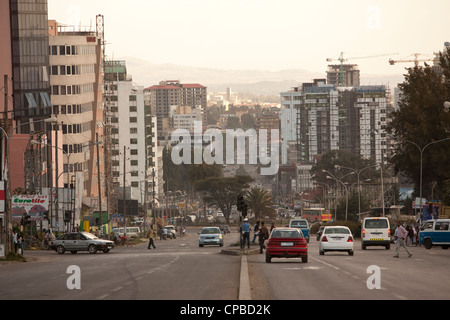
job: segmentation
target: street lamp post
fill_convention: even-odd
[[[334,179],[337,183],[339,182],[343,185],[346,192],[346,208],[345,219],[347,222],[348,216],[348,189],[344,182],[343,182],[335,177],[332,173],[327,170],[323,169],[322,172],[327,173],[331,176],[325,176],[329,179]],[[352,172],[348,174],[354,174],[354,172]],[[336,213],[337,215],[337,212]]]
[[[426,148],[429,146],[443,141],[450,140],[450,136],[449,138],[446,138],[431,142],[427,144],[423,147],[422,148],[416,143],[412,141],[404,139],[406,140],[403,141],[410,143],[414,145],[419,149],[420,155],[420,171],[419,194],[420,200],[419,213],[419,217],[422,217],[422,192],[423,172],[423,154]]]

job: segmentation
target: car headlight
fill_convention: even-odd
[[[218,238],[221,239],[222,239],[222,235],[219,235]]]

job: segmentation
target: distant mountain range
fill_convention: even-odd
[[[161,81],[166,80],[180,80],[181,83],[199,83],[208,87],[208,92],[225,92],[227,87],[231,87],[232,92],[252,93],[256,95],[279,95],[280,92],[288,91],[293,87],[305,82],[310,82],[314,79],[326,78],[326,73],[313,72],[302,69],[290,69],[277,71],[255,70],[224,70],[184,66],[172,64],[156,64],[143,60],[131,57],[124,57],[120,59],[126,61],[127,69],[128,74],[132,76],[133,80],[137,85],[141,85],[147,87],[157,84]],[[361,85],[368,85],[383,84],[391,86],[391,88],[404,81],[403,75],[391,74],[389,75],[361,75]]]

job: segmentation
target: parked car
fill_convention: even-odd
[[[306,219],[300,218],[296,218],[291,220],[290,219],[289,227],[292,228],[300,228],[302,233],[307,241],[308,243],[310,239],[309,230],[310,230],[308,221]]]
[[[266,254],[265,259],[267,263],[270,263],[272,258],[301,258],[303,263],[307,263],[308,259],[308,252],[307,241],[301,230],[298,228],[291,228],[287,227],[285,228],[277,228],[273,229],[267,242],[266,247]]]
[[[350,255],[354,255],[353,243],[354,245],[354,239],[349,228],[345,226],[328,226],[324,228],[324,229],[320,239],[319,250],[319,255],[324,255],[325,252],[330,251],[346,251]]]
[[[384,246],[388,251],[390,248],[391,232],[388,218],[384,217],[368,217],[364,218],[361,229],[361,245],[363,250],[365,250],[367,246]]]
[[[433,222],[433,225],[431,229],[424,229],[419,232],[419,240],[421,244],[423,244],[426,249],[430,249],[434,246],[440,246],[444,249],[448,249],[450,245],[450,219],[438,219]]]
[[[175,227],[172,225],[168,225],[164,227],[167,229],[167,234],[168,238],[172,239],[176,239],[177,235],[177,233]]]
[[[223,245],[223,236],[219,228],[217,227],[204,227],[198,234],[200,235],[199,240],[199,247],[203,247],[205,245],[218,245],[222,247]]]
[[[73,233],[67,233],[60,236],[56,239],[50,244],[50,248],[56,251],[57,253],[62,254],[67,250],[74,254],[80,251],[87,251],[93,254],[100,250],[107,254],[114,246],[114,242],[112,241],[100,239],[94,235],[90,233],[86,232],[75,232]]]

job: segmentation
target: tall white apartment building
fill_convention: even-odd
[[[151,202],[153,188],[157,192],[158,188],[159,174],[158,166],[163,164],[158,164],[157,123],[156,117],[150,115],[150,110],[144,105],[144,87],[136,85],[132,80],[131,76],[127,75],[125,61],[107,61],[105,70],[106,78],[105,85],[107,104],[107,122],[111,127],[111,154],[112,178],[115,184],[125,188],[127,200],[137,200],[142,205]],[[118,194],[116,198],[123,199],[122,194]]]

